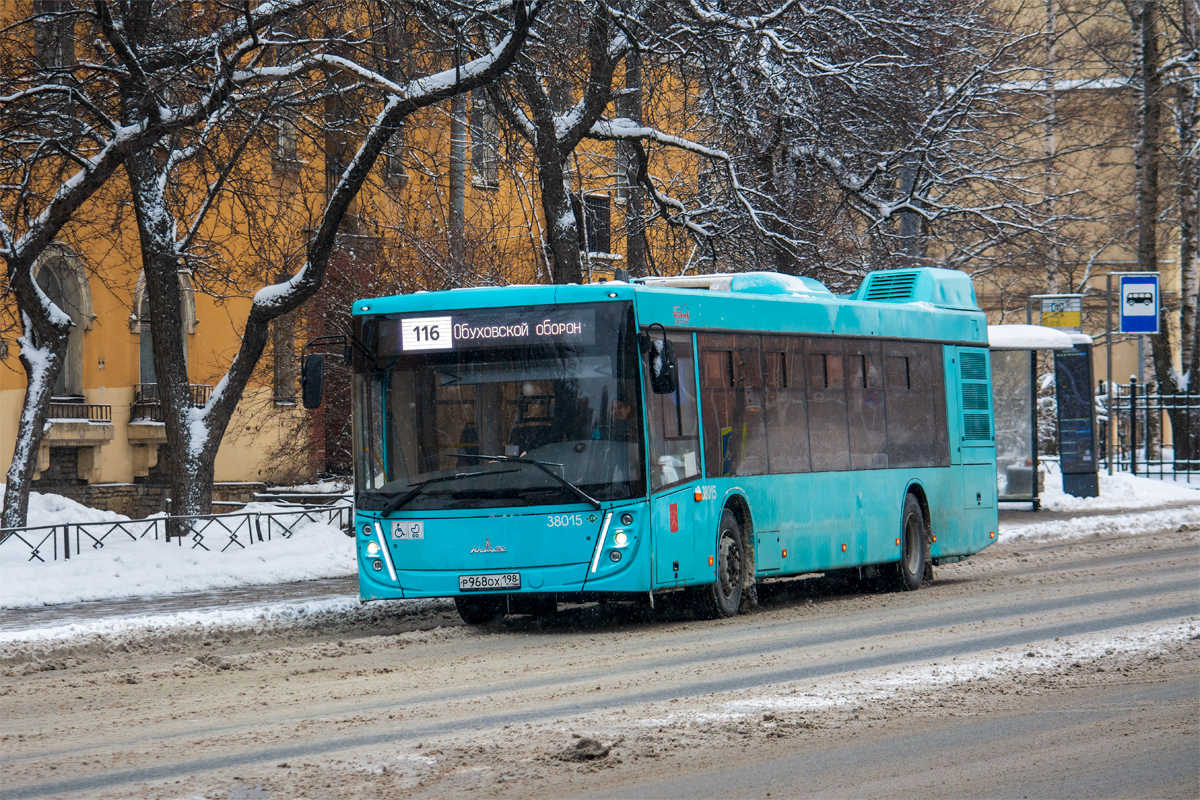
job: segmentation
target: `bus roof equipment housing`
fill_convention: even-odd
[[[941,308],[977,310],[977,303],[970,277],[960,271],[935,268],[884,270],[869,273],[856,291],[842,299],[895,303],[926,302]],[[768,272],[749,272],[744,273],[670,277],[639,278],[633,281],[641,285],[765,295],[789,295],[795,297],[836,297],[823,284],[811,278]]]

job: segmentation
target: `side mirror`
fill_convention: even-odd
[[[304,360],[301,373],[302,400],[304,408],[309,409],[319,408],[321,404],[323,387],[323,354],[309,354]]]
[[[666,339],[665,330],[663,338],[658,340],[651,339],[648,353],[650,365],[651,390],[656,394],[671,394],[677,391],[678,385],[678,367],[674,352],[673,343]]]

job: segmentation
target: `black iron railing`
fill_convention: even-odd
[[[62,403],[50,402],[48,418],[52,420],[85,420],[91,422],[112,422],[112,405],[104,404],[72,403]]]
[[[161,526],[161,518],[148,519],[81,523],[65,523],[56,525],[15,528],[0,528],[0,557],[11,557],[19,553],[24,554],[26,561],[70,560],[72,553],[78,554],[86,547],[92,549],[102,549],[110,536],[116,534],[135,541],[150,536],[156,539],[165,538],[165,527]]]
[[[1101,419],[1101,454],[1109,470],[1163,478],[1170,477],[1188,482],[1200,481],[1200,393],[1162,394],[1154,382],[1140,383],[1135,380],[1128,384],[1102,385],[1097,400],[1107,412]],[[1108,431],[1109,424],[1115,424],[1115,431]]]
[[[131,419],[139,419],[159,422],[163,422],[162,407],[159,391],[159,385],[155,383],[134,384],[134,400],[131,406]],[[189,388],[192,407],[201,407],[205,405],[211,396],[212,386],[192,384]]]
[[[334,525],[344,531],[352,529],[354,507],[347,499],[335,503],[314,507],[300,507],[269,512],[242,512],[226,514],[175,516],[160,515],[140,520],[70,523],[55,525],[0,529],[0,560],[19,557],[23,560],[45,562],[68,559],[86,549],[101,550],[111,536],[133,540],[149,538],[170,542],[172,537],[181,548],[188,540],[190,549],[218,549],[223,552],[233,547],[243,549],[256,542],[267,542],[277,538],[290,538],[298,526],[306,522]],[[169,536],[169,530],[183,531],[179,536]]]

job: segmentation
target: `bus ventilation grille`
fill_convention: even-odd
[[[963,413],[964,431],[963,440],[981,440],[985,441],[991,439],[991,431],[989,418],[986,413]]]
[[[990,389],[988,381],[987,356],[984,350],[959,350],[959,357],[963,431],[962,437],[964,441],[988,441],[992,439],[991,415],[987,413],[990,408]]]
[[[974,380],[987,381],[986,356],[981,352],[960,352],[961,374],[962,379],[967,380]]]
[[[868,301],[887,302],[907,301],[912,299],[918,275],[916,272],[890,271],[882,271],[870,273],[868,288],[864,299]]]
[[[988,398],[988,389],[986,384],[978,383],[980,384],[972,383],[962,385],[962,389],[963,409],[970,410],[987,411],[989,407]]]

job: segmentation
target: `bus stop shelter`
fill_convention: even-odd
[[[1073,350],[1079,343],[1091,343],[1091,338],[1081,334],[1069,334],[1053,328],[1024,324],[988,326],[988,338],[991,354],[993,385],[993,400],[999,500],[1030,502],[1035,509],[1039,508],[1037,420],[1037,363],[1034,355],[1038,350],[1059,351]]]

